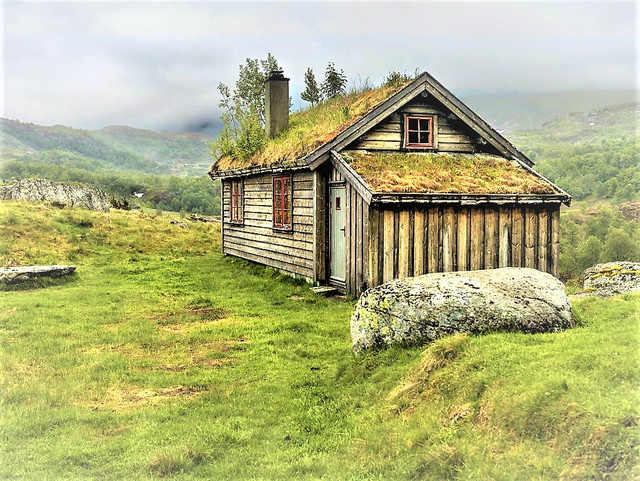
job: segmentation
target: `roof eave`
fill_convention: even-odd
[[[513,204],[531,205],[532,204],[558,204],[570,202],[570,196],[561,194],[467,194],[445,193],[383,193],[377,192],[372,195],[372,203],[389,204],[403,204],[416,203],[474,205],[490,203],[498,205]]]

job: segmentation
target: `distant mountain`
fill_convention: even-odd
[[[631,103],[589,110],[585,112],[560,115],[546,122],[539,128],[506,133],[507,137],[536,163],[536,169],[565,189],[577,199],[596,198],[603,198],[618,202],[637,200],[640,195],[640,153],[638,148],[640,139],[640,104]]]
[[[586,112],[614,105],[627,104],[636,102],[636,93],[632,91],[593,91],[589,92],[553,93],[526,94],[522,93],[511,93],[491,95],[471,95],[462,96],[462,100],[484,119],[497,129],[504,129],[508,132],[524,129],[534,129],[539,128],[550,119],[574,112]]]
[[[73,164],[91,170],[108,168],[158,174],[204,175],[210,163],[207,143],[209,138],[198,134],[185,134],[163,133],[121,126],[107,127],[97,131],[91,131],[62,126],[45,126],[6,119],[0,119],[0,162],[10,160],[40,161],[57,164]]]
[[[177,173],[202,174],[206,173],[211,163],[208,144],[212,139],[202,134],[190,133],[177,133],[159,132],[134,128],[126,126],[110,126],[93,132],[93,135],[116,147],[134,152],[146,159],[151,160],[171,173]]]

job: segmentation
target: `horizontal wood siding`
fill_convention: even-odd
[[[262,175],[244,178],[244,225],[230,224],[230,184],[227,180],[222,182],[222,202],[223,214],[222,247],[225,254],[233,255],[313,279],[314,275],[314,191],[313,174],[309,172],[293,173],[293,232],[281,232],[273,229],[272,204],[272,175]]]
[[[394,151],[402,150],[402,143],[403,127],[402,122],[405,114],[422,115],[435,115],[437,120],[435,127],[436,133],[435,139],[436,145],[435,150],[442,152],[461,153],[487,152],[494,153],[492,147],[476,142],[478,136],[475,132],[460,120],[450,115],[450,111],[430,97],[426,99],[417,97],[369,131],[365,133],[347,148],[356,149]]]
[[[490,205],[468,207],[444,206],[371,207],[369,213],[369,231],[368,286],[375,286],[396,277],[414,276],[434,272],[486,269],[511,266],[522,267],[532,267],[556,275],[558,271],[558,223],[559,207],[554,205],[532,207],[506,206],[497,207]]]

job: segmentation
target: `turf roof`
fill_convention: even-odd
[[[335,98],[314,106],[291,114],[288,128],[273,139],[269,140],[262,151],[249,160],[245,161],[229,157],[223,157],[217,160],[213,167],[211,172],[219,172],[256,167],[269,167],[274,165],[293,166],[302,165],[300,159],[311,153],[320,146],[330,141],[340,133],[391,96],[406,86],[409,82],[393,87],[382,87]]]
[[[341,152],[342,156],[357,173],[363,177],[373,191],[377,193],[445,193],[468,194],[553,194],[557,193],[551,184],[529,172],[515,162],[496,156],[484,154],[416,153],[374,153],[362,151]]]

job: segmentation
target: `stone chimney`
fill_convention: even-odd
[[[288,127],[289,119],[289,78],[285,78],[282,70],[276,70],[271,72],[265,83],[265,103],[266,125],[266,133],[269,138],[273,138],[280,132]]]

